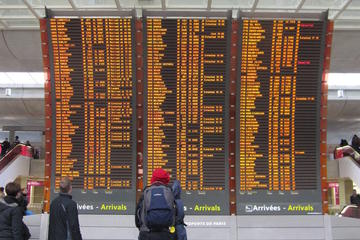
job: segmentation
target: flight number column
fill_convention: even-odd
[[[250,191],[258,188],[263,189],[267,188],[266,175],[256,173],[256,164],[260,159],[264,157],[264,153],[259,152],[261,146],[256,142],[256,137],[259,131],[260,124],[258,118],[264,116],[265,112],[257,110],[256,102],[262,99],[263,95],[261,91],[261,83],[258,74],[259,71],[266,71],[268,68],[260,58],[264,55],[264,51],[257,46],[265,39],[265,31],[257,20],[243,20],[243,28],[241,64],[240,97],[240,191]]]
[[[166,95],[169,91],[165,84],[163,74],[162,73],[163,65],[171,65],[171,63],[166,64],[163,60],[165,56],[165,50],[167,46],[164,42],[164,38],[168,30],[162,26],[162,19],[146,19],[147,29],[147,43],[148,47],[147,54],[147,61],[148,91],[147,95],[148,101],[148,110],[147,108],[148,122],[147,132],[148,138],[148,168],[147,170],[148,176],[152,176],[152,171],[157,168],[164,168],[169,170],[167,166],[168,158],[165,150],[170,148],[170,145],[164,143],[166,138],[164,128],[166,124],[165,117],[175,117],[175,111],[171,111],[168,109],[164,109],[164,104],[166,99]],[[172,127],[173,125],[169,123],[167,127]],[[150,183],[150,177],[148,177],[148,183]]]
[[[70,75],[74,70],[69,64],[69,59],[72,55],[70,51],[76,47],[69,35],[68,30],[68,25],[70,21],[66,19],[51,19],[50,24],[53,53],[54,75],[56,104],[55,108],[56,122],[56,149],[55,172],[55,186],[58,187],[61,177],[65,176],[74,177],[79,177],[79,171],[74,171],[74,163],[78,160],[70,156],[73,148],[71,138],[75,133],[79,126],[72,124],[70,119],[71,115],[71,105],[70,100],[74,94],[74,90],[71,84],[72,79]]]

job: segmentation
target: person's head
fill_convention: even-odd
[[[16,135],[15,140],[19,140],[19,136],[17,136]]]
[[[357,195],[357,193],[356,189],[353,189],[353,195]]]
[[[5,141],[8,141],[8,138],[5,138]]]
[[[27,196],[27,188],[23,188],[22,187],[21,192],[23,196]]]
[[[59,187],[60,187],[60,192],[63,193],[70,194],[72,190],[72,187],[70,179],[67,177],[65,177],[61,179]]]
[[[0,187],[0,193],[4,193],[4,187]]]
[[[17,197],[21,191],[21,188],[19,184],[14,182],[11,182],[7,184],[5,188],[6,195],[14,197]]]
[[[160,182],[165,185],[167,185],[168,184],[170,180],[170,176],[169,173],[164,170],[160,168],[159,169],[155,169],[152,176],[151,180],[151,184],[153,184],[155,182]]]
[[[30,145],[30,141],[28,139],[26,142],[27,145]]]

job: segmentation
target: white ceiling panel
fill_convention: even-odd
[[[67,0],[42,0],[43,4],[43,6],[50,7],[50,8],[53,7],[59,8],[60,7],[70,8],[71,6],[70,2]]]
[[[305,0],[305,2],[303,6],[304,9],[342,9],[340,8],[350,0]]]
[[[21,0],[0,0],[0,5],[23,5],[25,6],[24,2]]]
[[[348,7],[348,9],[355,9],[359,10],[360,8],[360,0],[352,0]]]
[[[353,19],[360,19],[360,11],[358,10],[346,10],[344,11],[340,14],[338,18],[339,20],[344,19],[352,20]]]
[[[259,1],[256,7],[259,8],[272,8],[285,9],[289,9],[291,8],[296,9],[300,2],[300,0],[259,0]]]
[[[45,17],[45,7],[56,10],[64,9],[77,11],[78,10],[107,10],[112,9],[117,10],[138,8],[145,9],[201,9],[204,11],[210,11],[218,9],[239,9],[245,12],[297,12],[301,13],[310,12],[319,12],[329,10],[329,19],[335,19],[335,30],[347,30],[360,29],[358,22],[360,18],[360,0],[0,0],[0,29],[8,29],[12,30],[21,29],[38,29],[40,24],[34,24],[34,19]]]
[[[255,0],[212,0],[211,8],[227,8],[231,9],[236,8],[251,8],[253,5]]]
[[[181,1],[175,0],[167,0],[166,3],[166,7],[169,8],[206,8],[207,6],[207,0],[185,0]]]

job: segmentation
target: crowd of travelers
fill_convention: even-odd
[[[181,199],[181,189],[180,182],[176,180],[170,185],[170,177],[169,173],[162,169],[156,169],[153,173],[151,180],[151,184],[145,188],[141,197],[137,204],[135,215],[135,224],[139,231],[138,240],[187,240],[187,237],[184,220],[184,205]],[[78,216],[77,203],[71,198],[72,187],[70,179],[66,177],[60,180],[59,189],[59,195],[50,203],[50,208],[48,240],[82,240]],[[27,240],[31,237],[29,229],[23,221],[23,216],[27,215],[27,201],[26,194],[21,189],[19,184],[14,182],[9,182],[5,188],[0,188],[0,239],[6,239]]]
[[[27,140],[25,143],[22,143],[19,138],[19,136],[16,136],[14,141],[12,144],[10,143],[8,138],[4,138],[6,139],[1,143],[0,149],[1,148],[0,154],[0,158],[4,157],[5,155],[19,144],[23,144],[26,146],[30,147],[32,156],[34,159],[38,159],[39,157],[39,150],[35,148],[31,145],[30,141]]]
[[[346,139],[341,139],[340,143],[340,147],[350,146],[358,153],[360,153],[360,138],[355,134],[352,138],[351,143],[350,145]]]

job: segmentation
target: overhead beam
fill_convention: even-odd
[[[295,11],[296,13],[299,12],[299,11],[303,6],[305,2],[305,0],[301,0],[298,5]]]
[[[12,100],[31,99],[43,99],[44,97],[44,90],[43,86],[40,85],[39,84],[37,88],[20,88],[4,87],[0,85],[0,99],[1,101],[5,100],[14,101]],[[6,93],[6,89],[11,89],[11,95],[7,95]]]
[[[43,131],[44,129],[44,127],[42,126],[3,126],[2,129],[2,131]]]
[[[41,17],[34,9],[28,1],[29,0],[23,0],[23,3],[27,6],[28,10],[30,10],[33,15],[38,19],[42,18]]]
[[[34,18],[34,17],[30,15],[31,16],[0,16],[0,19],[6,19],[4,20],[11,19],[19,19],[24,20],[22,19],[27,20],[36,20],[36,18]]]
[[[7,23],[4,21],[0,19],[0,24],[3,25],[4,29],[7,29],[8,27]]]
[[[78,10],[78,9],[73,0],[68,0],[69,3],[73,9],[74,10]]]
[[[212,6],[212,0],[208,0],[207,3],[207,10],[211,10]]]
[[[120,0],[114,0],[118,10],[121,10],[122,9],[121,5]]]
[[[251,12],[255,12],[255,10],[258,4],[259,0],[255,0],[252,7]]]
[[[0,8],[1,10],[6,9],[12,10],[23,9],[28,9],[28,7],[21,5],[0,5]]]
[[[333,20],[335,20],[345,11],[347,7],[351,4],[352,0],[348,0],[348,1],[344,3],[344,4],[338,13],[334,16]]]

